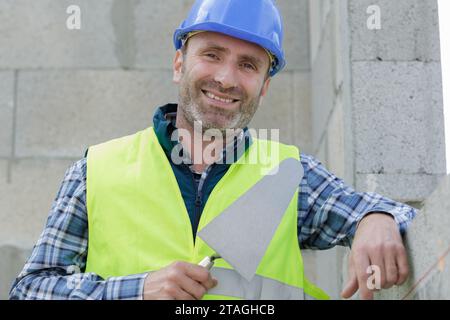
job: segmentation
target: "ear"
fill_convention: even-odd
[[[271,77],[268,77],[264,82],[263,87],[261,91],[261,97],[264,97],[266,94],[268,90],[271,79]]]
[[[179,83],[180,83],[182,75],[183,57],[181,50],[177,50],[174,58],[173,65],[173,82],[178,84]]]
[[[260,98],[259,103],[259,108],[262,104],[264,99],[263,99],[266,95],[268,91],[269,86],[271,79],[271,77],[268,77],[264,82],[263,86],[261,90]]]

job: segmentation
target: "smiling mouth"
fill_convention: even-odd
[[[222,98],[217,96],[210,92],[205,90],[201,90],[204,95],[209,98],[216,101],[228,104],[234,103],[239,101],[238,99],[226,98]]]

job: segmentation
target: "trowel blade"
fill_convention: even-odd
[[[282,162],[265,176],[201,230],[197,234],[242,276],[248,281],[252,279],[283,216],[304,174],[302,165],[297,159],[289,158]]]

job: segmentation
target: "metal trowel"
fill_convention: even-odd
[[[274,168],[250,189],[233,203],[201,230],[197,235],[210,246],[218,254],[211,257],[206,257],[200,264],[210,269],[217,258],[221,257],[226,261],[243,277],[250,282],[254,275],[260,262],[263,257],[278,226],[304,174],[302,164],[297,160],[289,157]]]

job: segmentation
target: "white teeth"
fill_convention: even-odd
[[[231,103],[234,101],[231,99],[225,99],[218,97],[211,93],[207,91],[204,91],[207,93],[205,93],[209,98],[220,101],[226,103]]]

